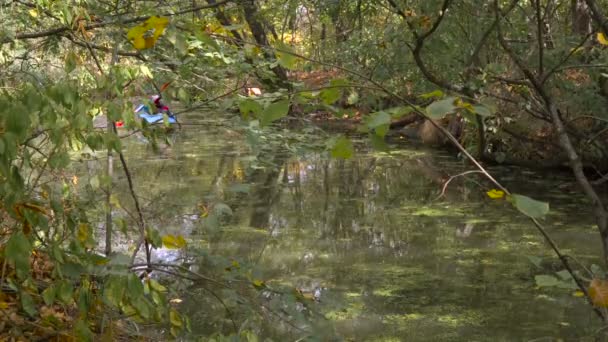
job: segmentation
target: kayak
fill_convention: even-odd
[[[156,113],[154,114],[150,112],[149,107],[141,103],[135,110],[135,112],[140,118],[144,120],[150,124],[163,123],[164,121],[165,114],[161,113]],[[168,114],[167,120],[169,124],[173,124],[177,123],[176,117],[172,114]]]

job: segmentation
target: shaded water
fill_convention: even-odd
[[[154,152],[141,140],[134,139],[128,144],[127,155],[138,191],[144,199],[147,214],[156,218],[152,222],[165,232],[185,234],[190,237],[188,257],[197,260],[218,254],[256,265],[256,276],[271,286],[283,285],[320,294],[319,301],[310,304],[322,314],[331,332],[344,339],[356,341],[441,340],[529,340],[545,338],[592,339],[600,323],[583,299],[573,296],[572,290],[535,287],[534,276],[560,270],[559,265],[533,226],[506,203],[487,199],[488,183],[473,175],[454,180],[440,199],[443,182],[449,177],[471,168],[451,156],[407,143],[398,143],[391,154],[372,152],[362,141],[354,158],[347,161],[331,159],[321,152],[308,152],[286,137],[253,136],[224,121],[202,120],[200,126],[188,126],[175,134],[173,146]],[[497,168],[492,171],[513,191],[551,202],[551,213],[544,222],[562,249],[588,264],[601,252],[588,205],[565,174],[540,174],[515,168]],[[223,327],[209,325],[210,305],[201,291],[190,289],[184,296],[186,310],[191,314],[194,334],[204,334]],[[201,225],[201,211],[214,207],[232,211],[221,224]],[[172,259],[177,256],[161,250],[156,258]],[[315,131],[299,137],[300,141],[314,141]],[[541,257],[543,262],[539,269],[528,257]],[[253,150],[247,142],[256,142]]]

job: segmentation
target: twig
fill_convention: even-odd
[[[438,196],[433,200],[435,201],[444,196],[445,193],[450,182],[456,178],[470,174],[479,173],[483,174],[483,172],[478,170],[469,170],[471,171],[466,171],[462,173],[452,176],[444,183],[442,190],[439,196]]]

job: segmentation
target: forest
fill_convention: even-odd
[[[0,0],[0,341],[472,341],[519,340],[532,341],[608,341],[608,0]]]

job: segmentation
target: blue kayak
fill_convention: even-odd
[[[141,104],[135,109],[135,113],[142,119],[150,124],[163,123],[165,114],[161,113],[152,114],[150,111],[148,106]],[[168,124],[174,124],[178,122],[175,116],[169,113],[168,118]]]

